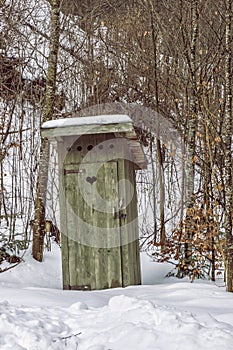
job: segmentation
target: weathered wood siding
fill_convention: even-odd
[[[62,255],[63,285],[65,289],[99,289],[123,286],[134,284],[140,284],[140,268],[138,240],[137,206],[134,165],[130,160],[130,155],[121,140],[114,140],[114,134],[101,134],[97,135],[87,135],[79,137],[64,137],[59,144],[59,168],[61,169],[60,184],[61,227],[62,239]]]

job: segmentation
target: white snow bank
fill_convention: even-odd
[[[233,295],[211,283],[192,283],[182,280],[178,283],[174,278],[163,278],[168,267],[164,265],[153,263],[144,256],[142,266],[144,281],[153,282],[144,273],[148,266],[151,274],[158,284],[135,286],[98,291],[61,291],[60,249],[54,244],[52,253],[46,252],[44,263],[38,263],[32,260],[29,251],[25,257],[25,262],[5,273],[0,274],[0,350],[58,350],[62,349],[95,350],[216,350],[233,349]]]
[[[181,350],[220,349],[232,349],[233,339],[233,326],[219,321],[208,315],[198,316],[184,310],[180,311],[168,306],[159,306],[149,301],[121,295],[112,297],[106,306],[99,308],[88,308],[79,302],[69,308],[21,307],[12,306],[5,302],[0,303],[0,328],[1,336],[0,345],[2,350],[15,349],[62,349],[99,350],[144,350],[151,349],[170,350],[177,349]]]
[[[166,275],[173,269],[172,265],[168,263],[155,263],[152,258],[148,256],[146,252],[143,252],[140,254],[141,266],[142,284],[147,285],[155,284],[164,283]]]
[[[85,117],[81,117],[67,118],[48,121],[44,123],[43,122],[42,129],[51,128],[56,128],[73,126],[90,125],[108,124],[127,123],[132,123],[132,121],[130,117],[126,115],[120,115],[115,114],[117,115],[102,115]]]

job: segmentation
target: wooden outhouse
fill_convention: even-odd
[[[100,116],[71,118],[45,122],[42,127],[42,137],[57,141],[59,167],[60,228],[61,232],[62,254],[63,289],[89,290],[128,286],[141,283],[138,232],[138,221],[135,170],[146,168],[145,156],[136,135],[132,121],[127,115],[102,115]]]

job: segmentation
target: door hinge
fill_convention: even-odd
[[[84,169],[68,169],[70,170],[64,169],[63,173],[65,174],[63,175],[72,174],[79,174],[84,173],[87,171]]]

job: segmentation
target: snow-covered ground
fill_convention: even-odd
[[[170,266],[150,262],[144,254],[142,258],[143,285],[139,286],[100,291],[61,291],[61,279],[60,252],[58,247],[54,245],[52,253],[46,252],[44,263],[38,263],[32,259],[29,251],[25,256],[25,261],[9,271],[0,274],[0,350],[45,350],[49,349],[110,350],[201,350],[205,349],[218,350],[233,349],[233,294],[226,293],[224,288],[209,282],[192,282],[164,277]]]

